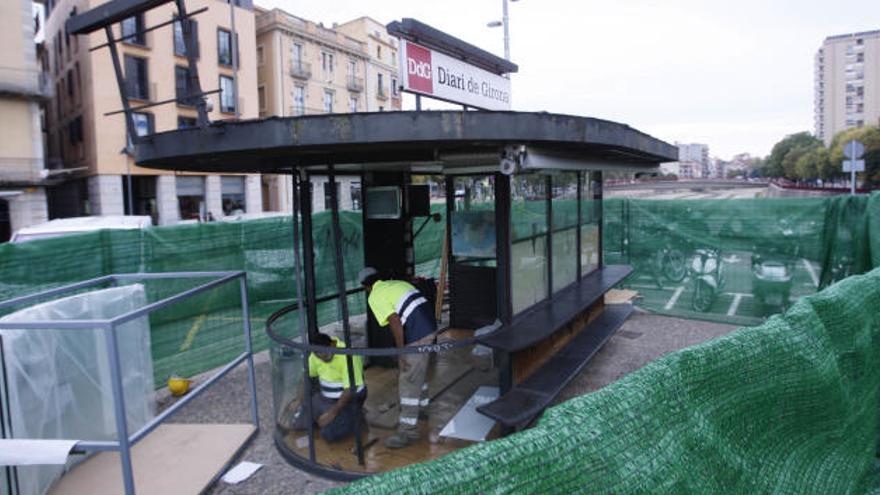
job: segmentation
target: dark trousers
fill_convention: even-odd
[[[361,415],[361,409],[366,398],[366,390],[357,395],[355,399],[357,403],[356,412],[349,402],[329,424],[320,429],[320,435],[326,442],[331,443],[337,442],[354,433],[356,422]],[[335,405],[336,400],[325,397],[319,392],[314,392],[311,399],[312,409],[312,419],[315,423],[319,417]],[[298,430],[304,430],[308,428],[305,408],[302,404],[298,411],[294,422],[293,429]]]

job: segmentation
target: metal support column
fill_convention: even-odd
[[[188,83],[187,88],[191,94],[202,94],[198,70],[197,60],[195,55],[196,51],[196,42],[192,35],[192,23],[187,20],[180,21],[186,49],[186,57],[188,65]],[[196,103],[196,107],[198,112],[198,125],[201,127],[207,126],[208,122],[206,103],[204,98],[200,97]],[[184,0],[176,0],[179,17],[185,17],[187,14]],[[219,97],[222,99],[222,92]]]
[[[337,185],[334,166],[330,165],[328,169],[328,184],[330,188],[330,194],[332,221],[332,226],[335,260],[335,269],[339,306],[342,320],[343,332],[346,348],[352,349],[352,346],[344,271],[344,260],[342,250],[342,236],[340,223]],[[351,407],[354,413],[355,422],[354,429],[356,451],[359,465],[365,465],[363,447],[361,440],[361,412],[358,401],[356,379],[354,373],[353,356],[347,355],[345,356],[351,396]]]
[[[306,310],[303,303],[302,267],[300,250],[299,213],[299,189],[298,178],[295,168],[291,171],[292,201],[292,221],[295,277],[296,285],[297,311],[300,324],[301,337],[304,343],[309,343],[309,333],[307,325]],[[311,398],[312,394],[311,387],[312,383],[309,377],[308,351],[302,351],[302,358],[304,370],[304,396],[301,402],[304,406],[308,428],[309,457],[312,462],[316,462],[316,456],[314,440],[314,418]]]
[[[552,198],[553,194],[552,181],[552,176],[547,175],[545,180],[546,196],[546,223],[547,227],[546,246],[547,272],[547,289],[546,298],[552,297],[553,291],[553,227]]]
[[[251,404],[251,408],[252,420],[257,430],[259,430],[259,418],[256,397],[257,397],[256,386],[255,371],[253,357],[252,335],[249,308],[249,300],[247,290],[247,275],[244,274],[239,281],[240,292],[245,339],[245,348],[247,355],[248,379],[248,387],[252,397]]]
[[[312,204],[311,183],[309,177],[299,177],[300,192],[299,196],[302,225],[303,257],[305,285],[306,313],[308,321],[308,334],[310,342],[317,335],[318,329],[316,301],[316,287],[314,261],[314,247],[312,227]]]
[[[122,387],[121,368],[118,352],[118,344],[115,328],[112,324],[103,327],[106,342],[111,376],[112,394],[114,402],[114,410],[124,489],[125,495],[135,495],[135,489],[132,466],[131,450],[125,408],[124,392]]]
[[[579,282],[583,274],[582,265],[582,225],[583,221],[582,208],[582,189],[584,182],[583,178],[584,172],[578,171],[577,174],[577,185],[576,196],[577,216],[576,243],[576,255],[577,259],[576,276]]]

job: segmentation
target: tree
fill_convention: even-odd
[[[843,148],[848,142],[854,139],[860,141],[865,147],[865,153],[863,157],[865,161],[865,173],[858,174],[865,184],[871,186],[880,185],[880,128],[871,126],[849,129],[841,132],[834,136],[829,151],[830,168],[834,170],[834,176],[843,176],[842,163],[844,159]]]
[[[762,166],[761,175],[767,177],[787,177],[794,178],[794,175],[787,175],[784,163],[786,156],[793,150],[798,149],[796,155],[789,159],[789,167],[794,174],[794,166],[798,158],[817,145],[822,145],[821,141],[813,136],[808,132],[804,131],[787,136],[776,144]]]
[[[812,177],[803,177],[799,174],[796,166],[799,160],[808,154],[812,151],[823,147],[821,142],[814,142],[809,144],[799,145],[792,148],[786,153],[782,161],[782,165],[784,177],[794,180],[797,179],[801,179],[814,178]]]
[[[830,166],[829,157],[829,153],[827,149],[820,145],[814,147],[804,154],[799,157],[795,165],[795,174],[798,179],[813,179],[820,178],[827,181],[833,174]]]

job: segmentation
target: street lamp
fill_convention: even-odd
[[[510,60],[509,33],[508,1],[515,2],[519,0],[502,0],[502,20],[497,20],[487,23],[487,27],[493,28],[496,27],[503,27],[504,39],[504,56],[506,60]]]

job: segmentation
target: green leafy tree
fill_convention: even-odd
[[[828,149],[820,145],[814,147],[797,159],[795,166],[795,174],[798,179],[813,179],[820,178],[824,180],[831,178],[833,171],[830,166]]]
[[[798,158],[806,153],[817,145],[821,145],[821,141],[813,136],[808,132],[805,131],[789,135],[775,145],[761,168],[761,175],[767,177],[785,177],[794,178],[794,168]],[[791,175],[786,174],[785,160],[787,155],[791,152],[796,150],[796,154],[789,159],[789,167]]]
[[[880,128],[872,126],[855,128],[842,131],[834,136],[829,151],[830,168],[834,170],[834,176],[841,176],[846,175],[842,170],[842,163],[845,158],[843,154],[843,149],[846,144],[853,139],[861,142],[865,147],[865,152],[863,158],[865,162],[865,172],[857,175],[869,186],[875,186],[880,185]]]

